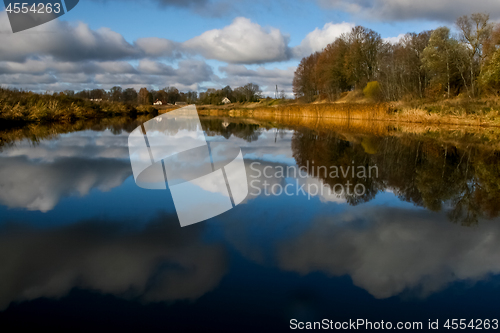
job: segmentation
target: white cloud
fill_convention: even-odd
[[[183,48],[188,51],[196,54],[200,54],[208,59],[214,59],[230,63],[261,63],[287,60],[290,56],[288,45],[289,38],[281,33],[279,29],[273,28],[265,29],[248,19],[243,17],[239,17],[234,20],[231,25],[227,26],[222,29],[216,29],[207,31],[200,35],[183,43]]]
[[[68,61],[91,60],[113,60],[137,57],[140,53],[137,48],[125,41],[122,35],[107,28],[103,28],[96,30],[91,30],[88,25],[80,22],[73,25],[64,21],[56,20],[29,30],[13,34],[9,25],[6,12],[0,12],[0,59],[4,61],[12,61],[21,62],[33,56],[51,56],[59,60]]]
[[[264,94],[272,95],[277,84],[280,91],[284,89],[286,91],[290,93],[294,74],[296,67],[290,67],[284,70],[275,68],[273,69],[269,69],[262,67],[252,70],[243,65],[228,65],[219,67],[219,71],[226,74],[227,78],[220,80],[234,87],[245,85],[250,82],[257,84],[264,89]]]
[[[315,52],[320,51],[337,38],[343,34],[350,32],[354,25],[353,23],[349,23],[345,22],[337,24],[331,23],[326,23],[322,29],[317,28],[306,36],[299,46],[293,47],[293,53],[295,57],[300,58],[307,56]]]
[[[394,45],[395,44],[399,43],[406,35],[407,34],[401,34],[396,37],[393,37],[383,38],[384,42],[386,42]]]
[[[267,95],[273,95],[275,85],[290,93],[295,67],[284,69],[272,69],[261,67],[252,70],[236,64],[258,64],[289,60],[293,54],[298,57],[320,50],[341,34],[350,30],[354,25],[346,22],[338,24],[328,23],[322,29],[318,28],[308,34],[301,44],[292,50],[288,45],[289,38],[277,28],[265,28],[247,18],[239,17],[226,27],[207,31],[185,42],[175,42],[167,39],[154,37],[141,38],[129,44],[122,35],[107,28],[93,30],[83,23],[72,23],[56,20],[24,32],[12,35],[5,12],[0,12],[0,33],[0,49],[0,86],[23,88],[39,91],[50,90],[54,91],[70,89],[76,90],[100,88],[108,89],[118,84],[126,88],[132,87],[137,89],[144,86],[155,89],[174,85],[181,89],[197,89],[206,82],[234,87],[253,82],[263,87]],[[230,63],[218,68],[228,76],[222,80],[213,74],[213,69],[199,57]]]
[[[170,85],[174,85],[183,90],[197,90],[199,84],[217,79],[214,75],[211,67],[201,60],[187,60],[179,61],[176,67],[168,65],[162,62],[149,59],[140,60],[138,66],[133,66],[127,61],[93,61],[71,62],[59,62],[50,57],[44,57],[40,60],[30,59],[23,63],[9,62],[0,62],[0,86],[26,88],[34,90],[51,90],[55,91],[69,89],[79,90],[100,87],[106,89],[119,85],[125,88],[132,87],[138,89],[144,86],[162,88]]]
[[[170,57],[174,56],[175,52],[179,47],[179,43],[174,42],[167,39],[154,37],[150,37],[146,38],[141,38],[136,41],[135,44],[146,56],[157,57]]]
[[[409,0],[317,0],[320,4],[327,7],[339,9],[350,13],[357,14],[365,18],[380,20],[401,21],[422,19],[453,22],[458,17],[462,15],[468,15],[472,13],[483,12],[490,13],[493,18],[500,18],[500,2],[496,0],[478,0],[474,1],[468,0],[423,0],[419,1]]]

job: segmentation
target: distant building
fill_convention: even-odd
[[[154,104],[152,105],[159,106],[163,105],[162,101],[158,100],[157,101],[153,103]]]
[[[224,97],[224,99],[222,101],[223,104],[229,104],[232,102],[226,97]]]
[[[185,102],[176,102],[175,105],[178,106],[183,106],[188,104]]]
[[[225,120],[222,124],[224,128],[226,128],[231,124]]]
[[[90,99],[90,101],[95,102],[100,102],[103,100],[101,99]]]

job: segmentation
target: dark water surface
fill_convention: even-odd
[[[204,222],[181,229],[170,192],[140,189],[133,180],[127,143],[128,136],[144,119],[107,121],[69,125],[3,128],[0,137],[0,327],[28,327],[99,331],[113,329],[132,330],[245,332],[290,330],[290,320],[312,322],[326,319],[338,322],[361,319],[373,322],[422,322],[425,331],[429,322],[439,320],[439,332],[448,319],[482,320],[482,328],[500,318],[500,204],[500,156],[498,134],[485,131],[405,131],[389,125],[320,128],[240,119],[203,117],[202,125],[208,140],[231,141],[242,147],[249,181],[255,180],[246,201],[228,212]],[[348,183],[359,192],[339,195],[330,190]],[[371,176],[357,174],[363,168],[374,171]],[[300,167],[307,177],[290,174]],[[292,195],[279,192],[286,187]],[[344,171],[356,167],[356,174]]]

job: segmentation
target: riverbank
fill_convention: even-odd
[[[357,103],[352,102],[342,103],[318,103],[306,104],[284,103],[276,105],[267,105],[263,103],[255,103],[251,105],[231,105],[215,107],[204,105],[198,107],[198,112],[203,115],[260,117],[291,118],[328,118],[358,120],[384,121],[440,125],[458,125],[487,127],[489,126],[500,127],[500,103],[497,99],[484,100],[457,100],[434,102],[407,102],[373,103],[364,101]]]
[[[131,103],[114,102],[106,101],[93,101],[85,99],[67,96],[63,94],[58,95],[38,94],[30,92],[14,91],[0,88],[0,121],[9,122],[31,123],[44,122],[72,122],[85,119],[95,119],[118,116],[135,116],[139,114],[158,114],[158,109],[150,105],[139,105]]]

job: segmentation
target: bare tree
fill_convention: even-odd
[[[466,44],[468,48],[470,72],[471,89],[473,97],[475,95],[475,81],[477,76],[477,73],[481,71],[483,62],[483,52],[482,52],[484,44],[491,34],[492,26],[489,22],[489,14],[476,13],[471,15],[470,17],[466,15],[458,18],[456,22],[456,25],[460,32],[461,41]]]

